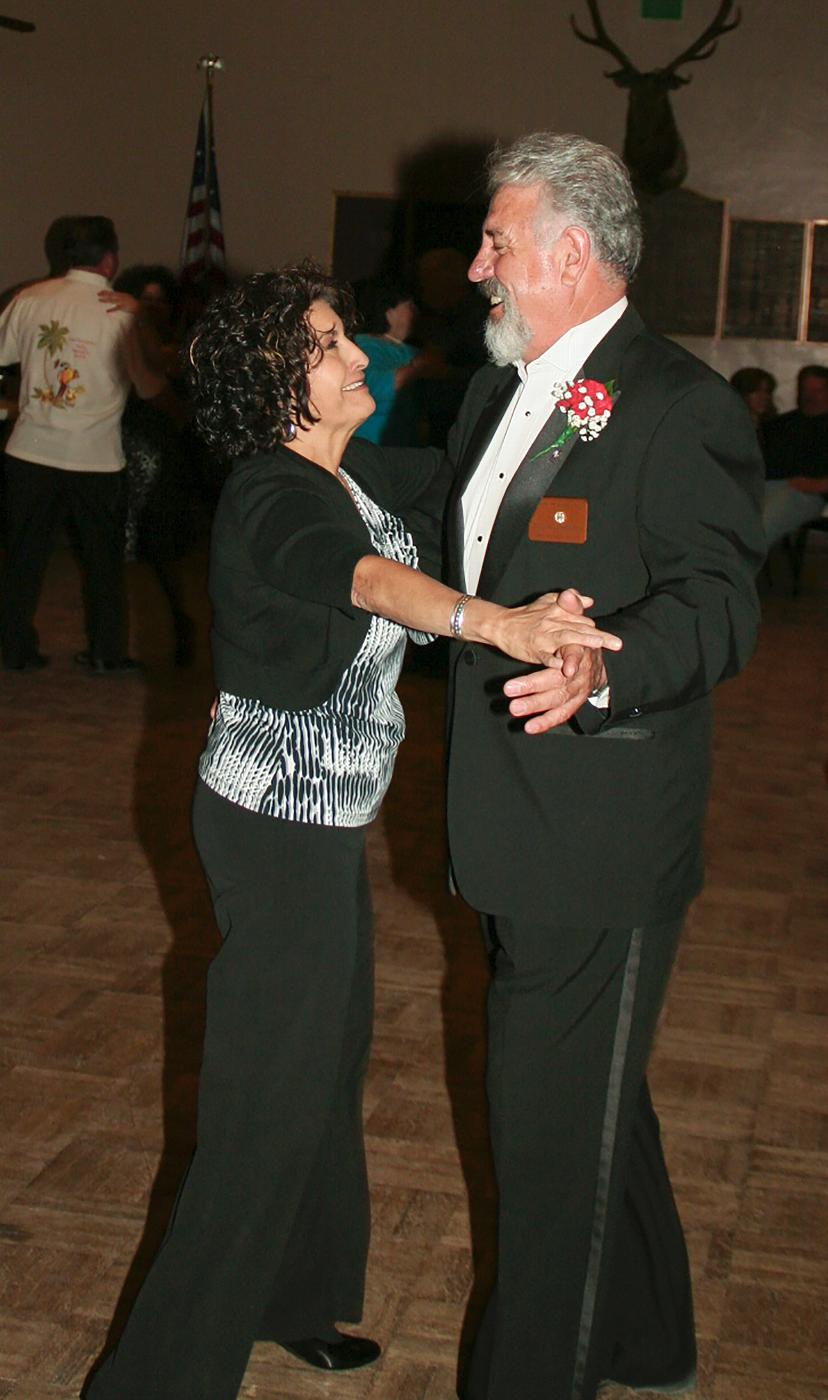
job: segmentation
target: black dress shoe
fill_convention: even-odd
[[[340,1340],[334,1342],[316,1337],[289,1342],[278,1342],[281,1347],[313,1367],[330,1371],[342,1371],[355,1369],[374,1363],[382,1353],[378,1342],[368,1338],[339,1334]]]
[[[32,671],[41,670],[50,664],[50,658],[34,651],[20,660],[3,660],[3,669],[11,671]]]
[[[112,662],[107,662],[92,656],[88,650],[83,650],[75,654],[74,661],[76,665],[85,669],[91,674],[95,676],[140,673],[144,668],[140,662],[132,658],[124,657]]]

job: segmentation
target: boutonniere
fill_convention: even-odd
[[[555,407],[566,414],[567,424],[554,442],[537,453],[531,460],[546,454],[554,453],[576,434],[584,441],[591,441],[598,437],[608,422],[613,410],[614,396],[617,396],[615,380],[610,380],[605,384],[589,379],[581,379],[558,386]]]

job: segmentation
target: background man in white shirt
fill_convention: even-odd
[[[762,467],[749,417],[725,381],[678,347],[648,332],[625,296],[640,255],[640,223],[627,172],[613,152],[577,136],[538,133],[494,154],[490,167],[492,201],[469,277],[489,296],[488,365],[472,381],[448,447],[454,478],[447,514],[448,578],[454,586],[508,605],[557,589],[575,610],[579,594],[593,600],[597,625],[624,639],[617,654],[568,649],[559,667],[523,674],[492,650],[468,644],[453,649],[449,696],[448,819],[451,864],[458,889],[480,915],[491,966],[488,1081],[493,1155],[499,1194],[497,1274],[462,1391],[465,1400],[593,1400],[603,1379],[674,1394],[693,1388],[696,1356],[689,1268],[645,1077],[650,1045],[687,905],[701,885],[701,834],[709,765],[710,691],[749,657],[759,617],[753,579],[764,552],[759,510]]]
[[[81,552],[88,647],[76,658],[96,675],[138,669],[124,654],[123,541],[123,455],[120,436],[120,419],[131,382],[142,397],[154,397],[164,386],[144,365],[129,315],[107,309],[97,294],[107,289],[118,268],[118,240],[112,221],[100,215],[63,220],[63,253],[69,269],[65,276],[29,285],[19,292],[0,317],[0,365],[20,363],[20,412],[7,446],[5,460],[7,549],[0,604],[0,648],[6,670],[38,669],[48,662],[40,652],[34,617],[56,525],[68,513],[74,524]]]

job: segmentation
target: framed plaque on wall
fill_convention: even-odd
[[[818,222],[813,225],[812,236],[810,278],[806,336],[809,341],[828,342],[828,222]]]
[[[730,228],[730,245],[723,336],[787,340],[796,340],[799,336],[799,324],[805,244],[805,223],[733,219]]]

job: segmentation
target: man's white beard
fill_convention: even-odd
[[[532,330],[506,292],[496,281],[492,280],[485,287],[487,294],[495,293],[502,297],[502,314],[496,321],[490,317],[485,324],[484,337],[487,352],[493,363],[499,366],[506,366],[521,359],[532,337]]]

